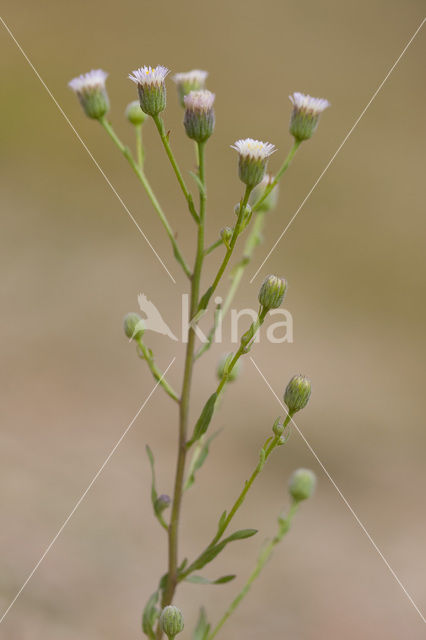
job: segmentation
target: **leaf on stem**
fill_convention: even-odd
[[[149,460],[151,468],[152,477],[151,490],[151,500],[153,508],[154,514],[164,529],[168,529],[167,525],[164,520],[158,507],[158,494],[156,488],[156,482],[154,462],[154,456],[150,447],[146,444],[146,450]]]
[[[151,640],[155,640],[155,632],[154,628],[156,621],[159,616],[159,612],[157,608],[159,597],[159,592],[157,591],[152,594],[147,603],[143,612],[142,619],[142,629],[145,635]]]
[[[207,620],[205,609],[201,607],[199,616],[196,628],[195,628],[193,636],[193,640],[206,640],[211,627]]]
[[[235,579],[236,575],[234,574],[232,575],[226,575],[219,578],[215,580],[211,580],[206,578],[202,576],[196,575],[188,576],[185,580],[188,582],[196,584],[211,584],[215,585],[227,583]]]
[[[202,435],[206,432],[211,421],[214,411],[218,393],[214,392],[207,401],[195,426],[193,434],[191,439],[187,444],[188,448],[193,445],[196,441],[200,439]]]
[[[194,571],[201,569],[213,560],[226,546],[228,544],[233,541],[249,538],[257,533],[257,529],[243,529],[235,532],[217,544],[211,547],[209,547],[193,562],[187,570],[188,575]]]
[[[206,190],[204,185],[197,174],[191,171],[190,170],[190,174],[197,184],[199,191],[203,196],[206,196]]]
[[[201,468],[205,461],[208,455],[209,451],[209,447],[214,438],[219,434],[219,431],[210,436],[205,442],[202,437],[196,446],[189,467],[188,476],[183,490],[185,491],[193,485],[195,481],[195,473]]]
[[[210,286],[200,300],[198,310],[202,310],[206,309],[212,294],[213,288]]]

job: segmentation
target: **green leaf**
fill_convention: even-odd
[[[199,575],[191,575],[193,576],[188,576],[185,580],[188,582],[196,584],[211,584],[215,585],[224,584],[234,579],[237,575],[226,575],[219,578],[215,580],[211,580]]]
[[[208,636],[210,629],[210,625],[207,621],[206,613],[203,607],[200,610],[200,612],[196,628],[195,628],[193,636],[193,640],[206,640]]]
[[[213,288],[210,286],[202,297],[199,304],[199,310],[201,310],[206,309],[212,294]]]
[[[209,451],[209,447],[212,441],[220,432],[217,432],[204,441],[203,436],[199,441],[195,448],[189,467],[187,479],[184,488],[184,492],[191,487],[195,481],[195,474],[201,467],[204,463],[208,455]]]
[[[154,457],[152,451],[148,445],[146,445],[146,450],[149,460],[151,468],[152,477],[151,494],[151,499],[153,507],[155,513],[155,506],[158,495],[156,489],[156,483],[154,463]]]
[[[253,536],[259,531],[255,529],[243,529],[235,532],[228,537],[224,540],[221,542],[227,544],[230,542],[237,540],[245,539]]]
[[[154,628],[156,620],[159,616],[159,612],[157,608],[159,597],[159,592],[157,591],[152,594],[147,603],[143,612],[142,619],[142,629],[146,636],[147,635],[150,640],[155,640],[155,632]]]
[[[199,177],[197,174],[191,171],[190,170],[190,174],[197,184],[199,190],[201,194],[205,196],[206,194],[205,186],[204,186]]]
[[[191,440],[187,444],[188,448],[189,447],[201,438],[201,437],[207,430],[212,418],[214,411],[218,393],[214,392],[207,401],[194,428],[194,431]]]
[[[229,582],[236,578],[236,575],[234,574],[229,574],[231,575],[226,575],[219,578],[214,581],[213,584],[224,584]]]
[[[221,515],[221,516],[218,523],[218,531],[217,533],[218,537],[222,535],[223,531],[223,528],[225,524],[227,516],[227,511],[225,510]]]
[[[215,545],[206,549],[190,566],[187,570],[188,575],[194,571],[201,569],[213,560],[225,547],[228,543],[238,540],[249,538],[257,533],[257,529],[244,529],[235,532],[231,535]]]

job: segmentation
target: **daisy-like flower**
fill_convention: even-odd
[[[130,79],[137,84],[141,109],[148,115],[155,116],[165,109],[166,103],[166,94],[165,79],[169,72],[167,68],[161,65],[156,67],[146,66],[139,68],[129,75]]]
[[[317,128],[320,114],[331,105],[326,99],[316,98],[297,92],[288,97],[293,105],[293,109],[290,122],[290,132],[298,142],[309,139],[313,134]]]
[[[239,176],[242,182],[249,187],[253,188],[261,182],[265,175],[267,160],[270,155],[276,151],[275,146],[268,142],[264,142],[250,138],[237,140],[231,147],[237,151],[239,155]]]
[[[176,83],[178,91],[179,100],[182,107],[185,107],[184,96],[188,94],[192,91],[198,91],[205,88],[205,82],[208,75],[207,71],[195,69],[188,72],[183,72],[175,74],[172,79]]]
[[[105,85],[106,79],[108,75],[105,71],[98,69],[81,75],[71,80],[68,85],[76,94],[87,116],[94,119],[99,119],[103,117],[109,109],[109,101]]]
[[[184,118],[184,125],[188,137],[200,143],[206,141],[213,133],[215,122],[215,116],[213,106],[216,95],[207,90],[200,90],[198,91],[192,91],[184,96],[185,113]]]

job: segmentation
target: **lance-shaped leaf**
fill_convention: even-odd
[[[157,591],[152,594],[147,603],[143,612],[142,619],[142,629],[145,635],[151,640],[155,640],[155,630],[154,628],[156,621],[160,614],[157,608],[159,597],[159,592]]]
[[[219,578],[215,580],[211,580],[202,576],[196,575],[188,576],[185,581],[196,584],[211,584],[215,585],[224,584],[229,582],[236,578],[236,574],[226,575]]]
[[[244,529],[235,532],[220,542],[206,549],[188,568],[185,572],[185,575],[189,575],[194,571],[201,569],[209,563],[231,542],[238,540],[249,538],[257,533],[257,529]]]
[[[168,527],[161,514],[162,509],[158,500],[158,494],[156,488],[156,481],[154,463],[154,457],[152,451],[148,445],[146,445],[146,450],[149,460],[151,468],[152,477],[151,490],[151,500],[155,516],[156,516],[162,527],[168,530]]]
[[[210,625],[207,620],[205,609],[202,607],[200,610],[200,612],[196,628],[195,628],[193,636],[193,640],[206,640],[208,636],[210,629]]]
[[[214,411],[217,398],[217,393],[213,393],[209,398],[206,403],[194,428],[193,434],[190,440],[187,444],[187,447],[189,447],[201,438],[201,437],[207,430],[212,418]]]
[[[220,432],[217,432],[204,441],[202,437],[196,445],[189,467],[187,480],[185,481],[184,491],[188,489],[192,486],[195,481],[195,474],[201,467],[204,463],[208,455],[209,451],[209,447],[212,441]]]

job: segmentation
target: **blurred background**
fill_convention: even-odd
[[[241,196],[236,154],[229,147],[237,138],[250,136],[275,143],[279,149],[269,164],[275,172],[290,146],[288,93],[300,90],[332,101],[313,139],[303,144],[282,185],[279,207],[269,216],[264,240],[246,274],[235,307],[254,307],[261,279],[271,272],[286,276],[290,285],[285,305],[294,318],[294,344],[270,345],[264,340],[252,350],[253,357],[279,397],[292,374],[302,371],[312,377],[314,389],[309,407],[297,417],[299,427],[419,607],[426,607],[424,398],[425,350],[424,83],[425,31],[420,32],[254,282],[249,280],[424,17],[421,1],[293,2],[273,0],[155,1],[18,3],[4,0],[2,16],[178,283],[173,284],[5,29],[1,32],[2,112],[1,125],[2,223],[1,244],[2,276],[0,501],[1,609],[5,610],[153,387],[152,377],[122,333],[122,317],[136,308],[139,291],[153,300],[176,333],[180,332],[180,300],[188,285],[174,262],[167,239],[140,185],[99,125],[87,119],[66,83],[78,74],[100,67],[109,71],[110,119],[127,144],[133,144],[132,129],[122,116],[126,104],[137,96],[127,73],[144,64],[164,64],[175,72],[198,68],[209,70],[208,87],[216,93],[217,130],[208,144],[208,241],[214,241],[220,228],[234,222],[233,206]],[[233,546],[203,572],[210,577],[237,572],[237,581],[223,586],[183,585],[176,601],[185,612],[187,639],[203,601],[211,621],[216,621],[250,572],[263,540],[275,534],[277,514],[288,505],[286,482],[295,467],[311,467],[319,476],[315,498],[302,506],[291,532],[220,637],[229,638],[281,637],[296,640],[425,637],[422,620],[297,433],[273,456],[237,518],[236,527],[257,527],[259,535]],[[140,637],[140,612],[165,568],[166,539],[150,512],[150,472],[144,449],[148,442],[156,455],[159,492],[171,493],[174,471],[177,414],[175,404],[157,390],[1,625],[0,636],[9,640],[128,640]],[[230,504],[257,462],[258,450],[282,409],[247,357],[241,378],[228,389],[212,428],[223,429],[196,484],[186,495],[181,532],[181,555],[192,557],[210,538],[220,512]],[[191,263],[195,229],[150,121],[145,126],[147,172]],[[186,139],[173,83],[168,79],[167,129],[185,175],[194,168],[193,145]],[[214,369],[221,354],[231,348],[229,326],[225,322],[225,344],[215,345],[196,367],[192,420],[215,385]],[[168,378],[178,388],[182,374],[183,346],[152,332],[146,339],[162,369],[176,356]],[[219,260],[219,251],[206,260],[205,287]]]

